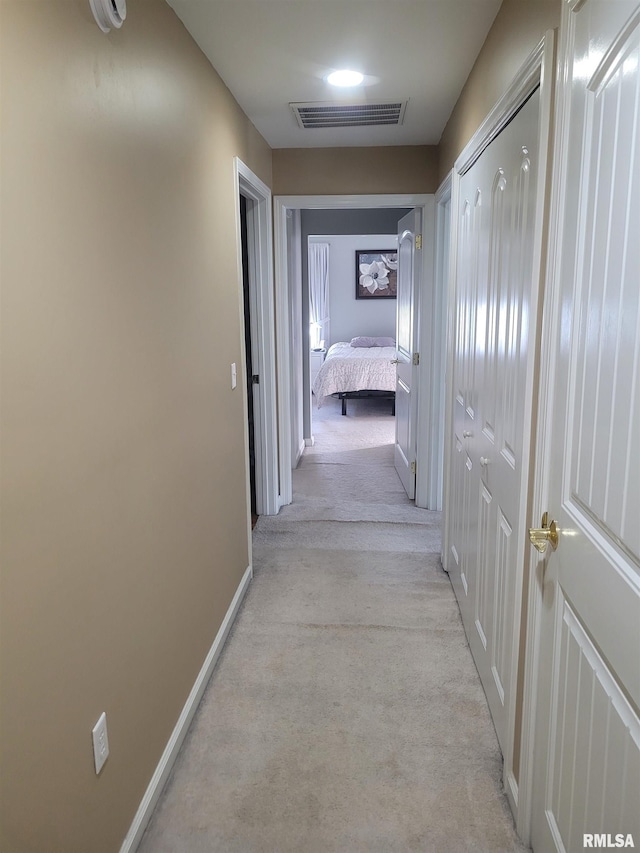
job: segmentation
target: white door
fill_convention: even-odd
[[[416,327],[417,313],[415,302],[420,287],[421,251],[416,245],[416,238],[422,241],[421,210],[412,211],[400,220],[398,227],[397,315],[397,357],[396,400],[395,404],[396,418],[396,430],[394,460],[395,466],[409,498],[415,498],[416,426],[416,395],[414,390],[417,367],[415,362],[419,356],[414,351],[414,342],[418,340]]]
[[[527,539],[525,531],[531,433],[533,380],[539,283],[535,227],[540,214],[537,188],[539,157],[540,95],[538,89],[459,181],[459,198],[456,318],[454,332],[454,407],[451,469],[451,577],[459,602],[467,637],[488,701],[507,768],[512,764],[523,561]]]
[[[566,84],[560,106],[568,122],[561,161],[565,170],[556,225],[560,230],[555,267],[558,293],[552,316],[557,317],[548,509],[559,528],[559,545],[537,569],[543,585],[532,826],[533,847],[538,852],[583,850],[586,834],[610,834],[614,845],[632,832],[636,849],[640,842],[640,437],[640,3],[623,0],[587,0],[564,5],[561,56]]]

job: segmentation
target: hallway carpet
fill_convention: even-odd
[[[525,850],[516,838],[508,805],[501,791],[501,759],[486,703],[468,648],[450,583],[440,564],[440,514],[419,510],[407,499],[393,466],[393,422],[383,401],[353,401],[345,418],[331,399],[314,417],[315,445],[307,449],[294,476],[294,503],[275,517],[260,517],[254,531],[254,577],[236,622],[140,848],[140,853],[295,853],[495,853]]]

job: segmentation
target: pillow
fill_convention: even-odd
[[[367,348],[371,347],[376,346],[376,338],[372,337],[364,336],[358,336],[360,337],[355,337],[350,341],[350,346],[355,348],[360,347]]]
[[[382,337],[360,336],[352,339],[350,343],[350,346],[355,348],[360,347],[368,348],[373,347],[395,347],[395,340],[390,337]]]
[[[388,337],[379,337],[375,339],[377,342],[374,346],[383,347],[391,347],[396,348],[396,342],[394,338]]]

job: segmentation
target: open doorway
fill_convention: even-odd
[[[256,448],[255,435],[254,396],[253,391],[254,381],[259,378],[259,374],[254,374],[251,333],[252,324],[251,311],[251,295],[249,271],[248,233],[247,220],[247,208],[250,203],[244,195],[239,194],[242,267],[245,363],[246,365],[245,382],[247,405],[248,459],[250,494],[251,528],[255,526],[258,516],[256,485]]]
[[[242,298],[239,307],[245,332],[245,343],[242,354],[242,370],[237,373],[245,400],[246,422],[247,494],[252,496],[247,508],[247,514],[276,514],[280,506],[278,474],[278,440],[276,401],[275,350],[271,193],[267,186],[237,157],[234,162],[237,195],[238,269],[243,278]],[[236,381],[232,368],[232,384]]]
[[[398,221],[407,213],[407,208],[363,208],[351,210],[301,210],[301,237],[303,241],[303,298],[307,306],[302,324],[309,341],[309,424],[305,423],[306,445],[318,443],[337,454],[353,454],[355,449],[368,458],[391,461],[396,427],[395,421]],[[371,272],[369,279],[360,271]]]
[[[444,381],[440,351],[445,341],[444,281],[434,279],[435,203],[432,195],[398,195],[394,196],[304,197],[275,197],[276,269],[276,315],[280,328],[278,339],[278,382],[280,405],[281,492],[283,505],[291,501],[291,471],[300,459],[295,453],[286,458],[290,447],[309,446],[312,442],[312,404],[310,386],[310,361],[308,299],[302,299],[304,343],[295,342],[288,308],[306,275],[293,276],[289,274],[288,261],[291,252],[290,225],[292,218],[322,213],[330,217],[340,213],[351,215],[357,210],[389,212],[389,208],[414,209],[421,224],[415,243],[422,249],[414,262],[421,281],[415,300],[416,322],[412,356],[420,359],[420,368],[416,371],[415,402],[416,467],[415,488],[416,505],[424,508],[441,509],[442,453],[438,439],[442,409],[438,404]],[[303,365],[301,383],[294,382],[286,366],[290,363]],[[398,211],[390,223],[378,230],[397,236]],[[298,227],[294,244],[305,246],[309,232],[320,230],[308,227],[302,236]],[[304,418],[295,423],[296,407],[304,408]],[[354,263],[349,279],[355,288],[355,252]],[[362,229],[344,228],[347,233]],[[324,232],[334,230],[336,225],[332,225]]]
[[[301,427],[299,437],[292,434],[292,411],[301,396],[307,409],[310,424],[311,402],[308,387],[294,385],[291,380],[290,364],[300,361],[304,378],[309,376],[309,359],[308,344],[297,349],[293,347],[290,320],[290,308],[293,292],[300,283],[289,275],[288,222],[295,213],[305,210],[350,210],[362,208],[414,208],[420,211],[423,225],[421,263],[422,284],[418,308],[420,322],[419,345],[422,357],[418,380],[416,505],[429,509],[430,481],[435,475],[428,461],[434,441],[431,417],[432,391],[442,385],[445,376],[432,370],[432,351],[443,346],[445,335],[444,318],[434,315],[432,308],[434,289],[433,250],[435,209],[434,196],[430,194],[362,195],[364,196],[282,196],[274,198],[274,211],[276,278],[277,368],[281,503],[286,504],[292,501],[292,470],[297,461],[290,448],[305,443]],[[437,468],[442,464],[439,458],[435,463]]]
[[[302,209],[301,216],[303,316],[302,321],[303,331],[309,342],[309,367],[304,390],[307,405],[303,422],[305,440],[313,437],[313,419],[318,416],[327,402],[313,394],[313,383],[329,351],[356,356],[382,355],[379,349],[356,353],[350,347],[350,343],[385,343],[394,350],[396,333],[396,293],[395,284],[398,222],[408,212],[407,208],[383,208],[329,209]],[[362,298],[362,288],[358,289],[360,264],[369,261],[374,252],[390,261],[387,268],[393,267],[388,296],[382,288],[375,297]],[[364,371],[369,359],[357,358],[356,362],[361,363],[360,373],[374,374],[383,386],[377,389],[362,387],[362,394],[376,390],[386,397],[393,396],[395,378],[393,366],[387,365],[387,376],[382,369],[380,359],[375,360],[369,371]],[[314,299],[314,276],[322,273],[326,262],[326,300]],[[352,401],[341,395],[340,412],[355,412]],[[355,393],[358,382],[355,376],[349,387]],[[385,408],[389,414],[394,410],[390,402]],[[381,394],[370,394],[369,399]],[[326,261],[320,254],[326,252]],[[376,384],[368,380],[365,385]]]

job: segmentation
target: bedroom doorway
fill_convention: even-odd
[[[308,415],[303,421],[305,443],[309,445],[315,435],[314,421],[320,413],[322,391],[340,394],[339,414],[351,417],[358,411],[364,411],[363,406],[354,406],[355,393],[370,399],[374,396],[392,398],[395,391],[395,345],[397,320],[396,279],[398,222],[407,212],[409,208],[391,208],[373,209],[361,208],[349,210],[302,210],[300,231],[305,255],[300,286],[308,312],[300,321],[303,334],[309,341],[309,380],[302,386]],[[361,282],[360,266],[368,267],[375,258],[385,259],[390,263],[380,295],[366,298]],[[387,418],[394,413],[393,399],[387,399],[381,406]],[[373,348],[349,346],[353,342],[361,345],[371,341],[378,345]],[[314,382],[321,370],[320,385],[313,394]]]
[[[394,444],[396,371],[394,364],[397,320],[397,263],[398,223],[411,208],[388,208],[302,210],[300,232],[304,257],[301,287],[304,302],[308,302],[308,318],[300,319],[301,330],[309,342],[309,391],[303,389],[310,417],[304,422],[305,444],[327,440],[329,433],[332,446],[338,447],[342,435],[346,446],[353,440],[354,424],[348,425],[342,418],[368,418],[368,426],[357,440],[358,445]],[[365,288],[361,269],[370,268],[377,260],[386,264],[381,287]],[[320,373],[315,393],[312,386]],[[327,395],[338,394],[337,400]]]
[[[303,389],[310,416],[305,423],[305,445],[315,444],[335,454],[353,454],[356,446],[364,457],[371,456],[384,465],[385,447],[392,457],[395,433],[396,339],[397,313],[397,223],[407,212],[407,208],[359,209],[347,210],[301,210],[301,238],[304,242],[306,278],[300,283],[304,300],[308,302],[309,318],[301,322],[301,329],[309,341],[309,387]],[[363,272],[373,269],[372,263],[382,276],[369,280]]]
[[[434,357],[444,343],[444,318],[437,316],[431,308],[434,299],[433,248],[435,229],[435,210],[434,195],[409,195],[347,196],[296,196],[275,198],[276,292],[276,317],[279,329],[278,344],[279,440],[281,457],[280,474],[282,504],[291,502],[291,476],[298,459],[290,450],[310,443],[312,407],[310,387],[310,368],[308,300],[302,300],[303,328],[306,332],[304,344],[293,342],[289,307],[294,293],[300,286],[300,279],[288,275],[289,255],[288,226],[292,217],[302,212],[349,213],[359,209],[389,212],[389,208],[421,209],[423,222],[423,244],[422,271],[424,287],[418,311],[419,330],[417,339],[421,353],[421,366],[418,376],[418,400],[416,425],[417,455],[416,505],[425,508],[440,509],[441,493],[438,489],[442,453],[434,465],[431,447],[439,448],[433,427],[434,417],[430,410],[435,390],[444,387],[444,377],[433,369]],[[308,432],[304,433],[304,423],[297,434],[292,434],[292,414],[301,399],[306,412]],[[292,382],[287,365],[299,362],[303,365],[304,384]],[[355,254],[349,274],[349,282],[355,289]],[[391,227],[385,232],[395,235],[400,216],[396,216]]]

